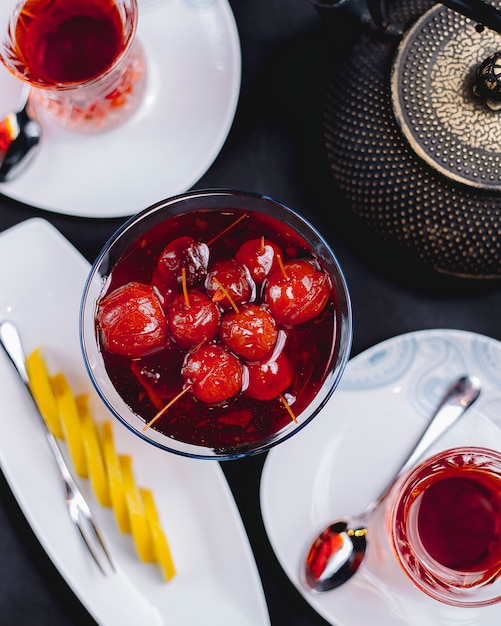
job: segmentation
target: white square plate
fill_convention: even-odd
[[[242,522],[218,462],[193,460],[167,453],[141,440],[118,423],[101,403],[88,378],[80,351],[78,324],[80,298],[90,265],[46,220],[32,219],[0,234],[0,318],[12,320],[18,327],[27,353],[42,345],[50,373],[64,372],[75,394],[89,393],[96,421],[112,420],[117,451],[132,456],[137,485],[153,490],[161,521],[173,553],[178,575],[170,582],[164,582],[157,565],[139,562],[131,535],[120,533],[111,510],[98,506],[87,480],[77,480],[94,511],[107,544],[120,569],[119,576],[103,577],[89,556],[69,518],[65,505],[62,484],[28,394],[6,356],[0,350],[0,390],[2,398],[2,418],[0,442],[0,461],[3,472],[22,510],[45,550],[70,586],[100,626],[172,623],[177,625],[216,624],[220,626],[266,626],[270,622],[259,575]],[[68,459],[66,445],[62,443],[63,452]]]

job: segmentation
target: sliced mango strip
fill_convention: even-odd
[[[119,455],[120,466],[124,482],[126,499],[132,535],[139,558],[144,562],[151,562],[155,561],[156,557],[152,536],[146,515],[143,501],[134,479],[131,456],[127,455]]]
[[[59,414],[59,410],[52,386],[51,381],[41,354],[41,349],[39,348],[29,354],[26,360],[26,367],[31,390],[38,407],[49,429],[54,436],[63,440],[64,435]]]
[[[64,434],[75,470],[80,477],[88,478],[88,472],[87,461],[83,441],[83,437],[80,418],[75,399],[69,384],[64,374],[60,373],[51,378],[52,385],[58,406]]]
[[[124,533],[130,533],[131,529],[127,505],[126,501],[124,484],[119,459],[115,449],[113,437],[112,426],[110,422],[103,422],[101,429],[101,441],[108,480],[109,491],[111,503],[119,529]]]
[[[146,515],[152,536],[157,561],[162,571],[166,581],[170,580],[177,574],[169,545],[165,535],[161,527],[160,521],[154,498],[153,492],[148,489],[140,488],[140,492],[144,506]]]
[[[90,482],[97,500],[101,506],[107,507],[111,507],[111,501],[106,470],[103,456],[100,445],[96,428],[89,407],[89,398],[86,393],[76,397],[76,403],[81,422],[83,441],[87,463]]]
[[[131,533],[139,558],[145,562],[157,562],[166,581],[172,580],[176,572],[168,542],[162,530],[152,491],[138,487],[134,478],[131,456],[118,454],[114,442],[112,424],[106,421],[99,427],[94,423],[89,404],[89,398],[86,393],[75,397],[64,374],[60,373],[52,378],[49,374],[41,354],[38,348],[27,357],[26,364],[32,393],[49,428],[54,435],[66,441],[75,470],[82,478],[89,478],[97,501],[103,506],[112,507],[121,533]]]

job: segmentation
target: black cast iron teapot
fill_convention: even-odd
[[[330,80],[325,106],[325,139],[329,164],[335,181],[352,210],[370,231],[388,241],[429,270],[451,277],[493,283],[501,278],[501,21],[501,0],[489,4],[480,0],[444,0],[443,5],[430,0],[377,0],[311,0],[331,28],[331,38],[339,37],[339,26],[345,18],[358,25],[350,43],[336,59]]]

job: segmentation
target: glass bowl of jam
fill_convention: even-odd
[[[338,384],[350,354],[353,330],[350,298],[344,275],[332,250],[315,228],[293,210],[270,198],[252,193],[221,190],[193,191],[158,203],[129,219],[112,237],[95,260],[84,289],[80,317],[80,337],[85,364],[96,391],[117,419],[143,439],[168,451],[194,458],[231,459],[262,452],[298,432],[322,409]]]
[[[402,480],[390,497],[392,502],[389,512],[389,533],[397,559],[405,572],[417,587],[436,600],[456,607],[479,607],[501,602],[501,452],[491,449],[473,446],[450,448],[434,455],[417,466]]]

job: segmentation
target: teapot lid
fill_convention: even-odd
[[[450,179],[472,187],[496,191],[501,189],[501,35],[442,5],[435,5],[419,18],[402,39],[395,56],[391,74],[391,96],[394,113],[403,134],[414,152],[429,165]]]

